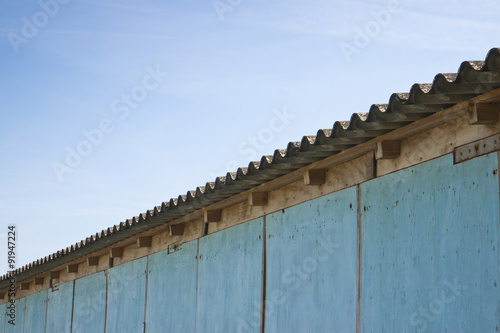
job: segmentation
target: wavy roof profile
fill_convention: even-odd
[[[484,61],[466,61],[461,64],[457,73],[436,75],[432,84],[414,84],[409,93],[395,93],[391,95],[388,104],[373,104],[367,113],[354,113],[349,121],[336,121],[332,129],[320,129],[315,136],[304,136],[300,142],[290,142],[286,149],[277,149],[272,156],[263,156],[259,162],[250,162],[247,167],[242,167],[215,180],[175,198],[126,221],[102,231],[64,249],[19,268],[15,272],[19,279],[25,279],[85,255],[102,249],[109,245],[173,220],[274,179],[312,163],[338,153],[349,148],[401,127],[476,96],[500,87],[500,48],[493,48],[488,53]],[[0,277],[0,288],[6,287],[11,272]]]

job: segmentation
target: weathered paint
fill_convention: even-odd
[[[107,305],[106,332],[117,332],[140,333],[144,332],[145,289],[146,285],[146,268],[147,258],[145,257],[108,269],[108,288]]]
[[[97,332],[104,332],[106,298],[106,277],[105,272],[99,272],[75,281],[74,301],[73,324],[73,328],[72,333]]]
[[[6,328],[5,329],[6,317],[6,307],[7,303],[0,305],[0,312],[1,316],[0,321],[0,332],[4,333]]]
[[[237,332],[259,332],[261,283],[262,259],[262,219],[259,218],[207,236],[200,239],[199,244],[199,267],[196,333]]]
[[[269,215],[266,222],[267,238],[267,260],[266,307],[265,332],[356,332],[356,269],[357,247],[357,211],[356,188],[353,187],[309,201],[299,205]]]
[[[157,332],[194,332],[195,320],[196,296],[197,240],[183,244],[181,249],[175,252],[168,254],[168,249],[149,256],[148,271],[148,285],[146,319],[146,332],[154,333]]]
[[[266,223],[260,218],[218,232],[185,244],[175,253],[160,252],[75,281],[73,294],[73,281],[59,286],[59,291],[48,290],[47,332],[70,332],[73,303],[73,332],[102,332],[106,312],[106,332],[260,332],[262,277],[265,276],[266,332],[356,332],[357,318],[361,323],[361,332],[490,332],[500,330],[500,293],[497,287],[500,263],[498,247],[500,240],[498,158],[495,152],[454,166],[452,154],[360,184],[360,193],[354,188],[348,188],[266,216]],[[17,301],[16,326],[6,324],[6,332],[21,332],[26,321],[24,332],[33,332],[45,307],[36,294]],[[356,291],[359,274],[361,286],[361,317],[356,317]],[[358,227],[361,220],[361,272],[356,270],[358,255]],[[144,323],[146,287],[148,292],[145,327]],[[264,248],[267,271],[262,273]],[[24,317],[25,302],[29,310]]]
[[[46,326],[46,333],[67,333],[71,332],[71,320],[73,301],[73,281],[58,285],[53,292],[50,288],[48,291],[48,296]]]
[[[44,290],[26,297],[26,308],[24,322],[24,332],[37,333],[44,333],[45,331],[46,310],[47,296],[47,290]]]
[[[500,298],[499,273],[499,192],[497,156],[495,152],[454,166],[452,154],[361,184],[361,196],[363,204],[362,223],[362,332],[493,332],[500,329],[500,318],[499,303]]]
[[[23,331],[24,316],[25,310],[25,304],[26,298],[20,298],[22,299],[17,299],[15,302],[15,325],[10,324],[8,321],[12,319],[7,316],[6,328],[5,332],[10,333],[22,333]]]

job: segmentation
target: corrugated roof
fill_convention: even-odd
[[[395,93],[391,95],[388,104],[373,104],[368,113],[354,113],[349,121],[336,121],[332,129],[320,129],[315,136],[304,136],[300,142],[290,142],[286,149],[279,149],[269,156],[263,156],[259,162],[250,162],[248,166],[239,168],[236,172],[229,173],[193,190],[160,205],[126,221],[95,234],[77,243],[17,269],[15,273],[20,281],[80,257],[102,249],[110,245],[198,210],[274,179],[312,163],[335,154],[403,126],[481,94],[500,87],[500,48],[493,48],[488,52],[485,61],[466,61],[461,64],[457,73],[436,75],[432,84],[414,84],[409,93]],[[6,287],[11,272],[0,277],[0,288]]]

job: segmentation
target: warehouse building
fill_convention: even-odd
[[[432,84],[415,84],[408,93],[391,95],[388,104],[374,104],[367,113],[354,113],[349,121],[336,122],[332,128],[290,143],[287,147],[185,194],[17,270],[15,302],[9,300],[11,273],[0,278],[0,307],[5,314],[0,320],[0,331],[9,332],[343,332],[500,332],[500,253],[500,204],[498,167],[500,159],[500,48],[489,50],[484,61],[465,61],[455,74],[437,74]],[[10,307],[16,306],[15,325],[11,325]]]

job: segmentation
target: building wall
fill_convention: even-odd
[[[499,308],[500,290],[497,286],[499,257],[499,204],[498,159],[495,153],[453,166],[453,156],[449,155],[379,178],[374,179],[361,185],[362,217],[362,332],[399,332],[419,330],[430,332],[494,332],[500,329],[500,313]]]
[[[59,286],[19,300],[15,328],[6,323],[6,332],[27,332],[43,331],[46,324],[46,332],[151,332],[168,331],[199,332],[260,332],[261,324],[267,332],[356,332],[357,325],[362,332],[493,332],[500,327],[498,276],[500,229],[498,162],[497,152],[455,165],[450,154],[290,207],[183,244],[180,250],[170,253],[165,250]]]

